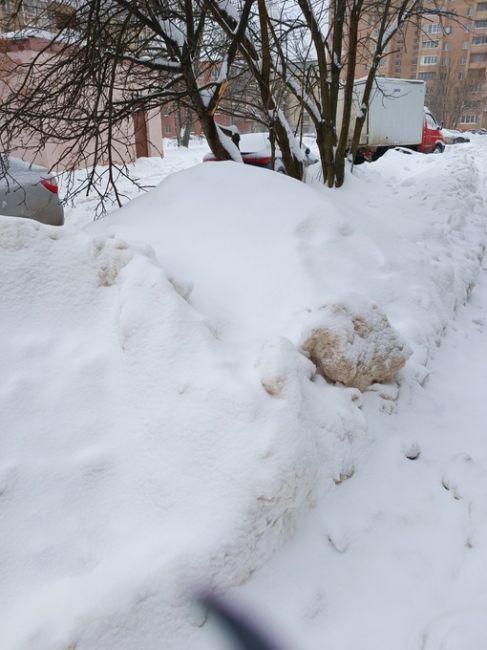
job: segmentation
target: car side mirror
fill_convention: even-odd
[[[439,125],[439,130],[442,130],[444,125],[443,120]]]

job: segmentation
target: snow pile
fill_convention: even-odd
[[[325,192],[273,173],[232,163],[204,164],[168,177],[159,187],[83,230],[57,229],[4,217],[0,221],[1,286],[0,359],[3,375],[0,397],[5,431],[0,443],[0,511],[2,515],[0,608],[2,612],[2,649],[98,648],[208,648],[203,614],[190,607],[187,594],[200,585],[226,587],[244,582],[291,536],[303,511],[354,474],[370,441],[362,405],[372,398],[390,403],[397,395],[397,384],[375,385],[364,396],[356,389],[331,385],[316,373],[314,364],[299,351],[306,335],[330,305],[348,305],[352,313],[364,304],[375,303],[414,353],[398,377],[406,385],[423,380],[436,345],[456,308],[463,303],[476,280],[485,239],[480,189],[482,181],[470,147],[441,156],[407,156],[394,152],[350,179],[343,191]]]
[[[417,246],[424,281],[422,294],[410,292],[410,284],[420,283],[413,267],[403,277],[403,297],[409,297],[403,308],[410,307],[415,360],[428,356],[429,381],[423,387],[413,379],[414,357],[403,371],[399,395],[389,386],[376,386],[364,395],[364,411],[375,440],[367,460],[360,459],[353,478],[328,493],[301,523],[298,533],[244,586],[226,595],[262,616],[271,630],[285,628],[292,648],[315,650],[322,648],[377,650],[476,650],[486,647],[487,511],[486,507],[487,473],[485,370],[487,355],[487,278],[484,271],[477,278],[478,254],[483,252],[486,196],[487,140],[465,150],[450,151],[444,157],[389,156],[379,165],[361,169],[354,188],[375,184],[382,199],[365,198],[357,218],[368,220],[375,202],[374,219],[399,229]],[[477,282],[468,304],[451,317],[471,285]],[[382,411],[373,410],[373,393],[383,395]],[[357,206],[353,196],[348,196],[349,204]]]
[[[484,251],[485,229],[481,189],[482,182],[470,148],[453,148],[441,156],[407,155],[392,150],[374,165],[360,167],[343,190],[333,192],[320,187],[311,188],[280,175],[271,175],[262,170],[225,163],[201,165],[166,178],[158,188],[91,227],[95,233],[114,233],[130,242],[148,242],[170,276],[192,288],[190,303],[209,318],[222,339],[248,349],[247,355],[255,356],[266,340],[285,335],[298,347],[327,306],[340,304],[359,309],[364,301],[378,305],[396,331],[414,350],[406,373],[424,377],[427,364],[455,311],[464,303],[474,283]]]
[[[223,586],[242,582],[293,532],[299,511],[315,499],[320,466],[330,478],[342,474],[352,452],[352,441],[363,436],[363,417],[352,401],[353,395],[309,378],[308,362],[288,343],[278,361],[287,389],[277,400],[262,387],[261,376],[272,369],[272,354],[263,350],[259,361],[239,356],[238,349],[219,340],[213,324],[187,303],[147,248],[130,248],[119,239],[42,226],[34,222],[5,218],[0,219],[1,283],[0,355],[3,378],[0,395],[4,432],[0,444],[0,498],[3,532],[0,543],[3,566],[1,590],[2,648],[63,648],[75,643],[77,648],[181,647],[202,622],[201,613],[192,613],[186,593],[202,584]]]
[[[413,349],[413,356],[406,366],[404,373],[420,381],[427,373],[427,366],[458,308],[464,304],[474,286],[485,251],[486,234],[485,213],[485,167],[487,148],[466,146],[451,147],[442,155],[405,154],[398,151],[391,151],[373,165],[358,167],[353,177],[349,177],[346,192],[325,194],[337,209],[348,211],[349,228],[362,228],[373,242],[369,252],[376,251],[375,261],[365,260],[360,277],[350,278],[348,283],[383,309],[393,327],[403,336]]]
[[[200,163],[203,157],[208,151],[207,143],[201,139],[194,138],[189,148],[177,147],[174,140],[165,139],[163,144],[164,158],[139,158],[134,163],[128,164],[123,173],[119,173],[116,179],[119,192],[119,198],[123,204],[132,199],[142,191],[151,189],[160,183],[162,179],[169,175]],[[96,171],[96,190],[85,196],[84,190],[65,206],[65,217],[66,223],[73,226],[80,227],[92,222],[94,218],[100,216],[99,194],[108,194],[104,206],[107,213],[118,209],[118,204],[112,189],[108,187],[109,175],[109,167],[97,166]],[[88,179],[88,171],[83,168],[73,173],[64,172],[58,175],[58,180],[60,187],[60,195],[65,195],[68,190],[75,191],[85,187]]]

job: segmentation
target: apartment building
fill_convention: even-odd
[[[406,78],[425,79],[427,90],[426,101],[429,107],[446,126],[465,130],[473,128],[487,128],[487,2],[471,0],[449,0],[444,3],[444,10],[455,12],[458,18],[440,16],[433,14],[424,16],[408,26],[406,33],[399,35],[390,43],[386,56],[380,64],[379,75]],[[357,71],[357,77],[365,74],[369,64],[365,60]]]
[[[69,19],[72,14],[67,4],[53,0],[24,0],[21,2],[18,0],[0,0],[0,23],[2,32],[23,28],[25,25],[34,26],[41,28],[47,25],[59,27],[63,26]]]

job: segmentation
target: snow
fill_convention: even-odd
[[[368,419],[376,439],[367,459],[351,480],[336,488],[301,525],[297,536],[239,592],[238,597],[260,611],[265,607],[267,621],[285,621],[288,631],[303,650],[321,648],[325,640],[329,647],[375,649],[475,650],[486,646],[485,618],[487,609],[486,575],[487,525],[485,500],[487,469],[485,386],[487,303],[487,281],[483,273],[468,305],[460,311],[437,353],[426,388],[412,384],[402,386],[394,415],[371,413]],[[414,461],[405,457],[414,445],[419,456]]]
[[[130,175],[133,183],[122,177],[118,178],[118,184],[124,203],[141,193],[140,186],[149,189],[156,186],[164,178],[168,175],[194,165],[202,161],[203,157],[209,150],[205,140],[193,138],[190,148],[176,147],[170,138],[163,141],[164,158],[139,158],[135,164],[129,166]],[[74,202],[70,201],[65,207],[65,219],[72,226],[81,227],[91,222],[99,214],[97,193],[93,193],[88,196],[77,196]],[[72,180],[68,174],[59,176],[60,194],[65,193],[71,179],[76,187],[86,181],[87,174],[86,170],[79,170]],[[108,177],[107,168],[98,167],[99,179],[98,187],[102,192],[105,188]],[[109,199],[106,203],[105,209],[110,212],[118,208],[113,192],[109,192]]]
[[[4,434],[0,439],[0,512],[2,516],[0,606],[4,650],[197,648],[203,650],[229,647],[190,598],[202,588],[215,588],[277,630],[291,647],[314,650],[326,645],[337,649],[472,650],[485,646],[486,487],[487,455],[483,433],[487,284],[481,267],[486,243],[485,219],[487,142],[475,135],[471,142],[434,157],[391,151],[374,164],[357,167],[339,191],[303,184],[275,173],[229,162],[199,164],[204,149],[170,150],[164,160],[144,159],[134,169],[142,183],[158,186],[94,223],[91,196],[66,211],[66,226],[58,228],[0,216],[0,364],[3,370],[0,397]],[[325,383],[298,347],[326,304],[358,305],[375,302],[414,352],[396,382],[363,392]],[[127,200],[137,191],[127,186]]]
[[[187,36],[185,31],[185,27],[182,21],[174,22],[169,19],[167,20],[159,20],[159,24],[162,31],[165,36],[176,44],[179,49],[182,50],[187,40]]]
[[[229,0],[218,0],[218,5],[220,10],[232,18],[238,23],[239,15],[237,9],[234,3]]]
[[[228,135],[223,130],[227,127],[223,127],[217,124],[216,126],[220,141],[223,146],[230,156],[232,161],[241,163],[242,161],[241,155],[238,147]],[[233,131],[233,127],[231,127],[229,132]]]

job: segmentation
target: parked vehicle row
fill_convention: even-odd
[[[446,140],[442,132],[442,128],[429,109],[424,106],[425,94],[425,84],[423,80],[410,80],[378,77],[369,100],[355,162],[372,161],[378,158],[391,148],[402,147],[424,153],[441,153],[445,150]],[[244,163],[267,168],[272,167],[278,171],[284,171],[280,152],[276,151],[274,161],[268,137],[264,134],[245,134],[240,137],[239,145]],[[354,85],[354,95],[348,141],[350,147],[356,118],[363,112],[363,96],[366,84],[366,79],[358,79]],[[337,131],[341,129],[340,117],[343,113],[343,93],[339,97],[337,117]],[[307,148],[305,154],[305,165],[318,161]],[[215,161],[215,157],[211,152],[204,157],[204,161]],[[457,136],[455,141],[460,142],[461,136]]]
[[[58,186],[55,176],[42,167],[28,163],[16,158],[3,155],[0,159],[0,215],[21,217],[33,219],[46,224],[59,226],[64,224],[64,211],[58,195]]]

